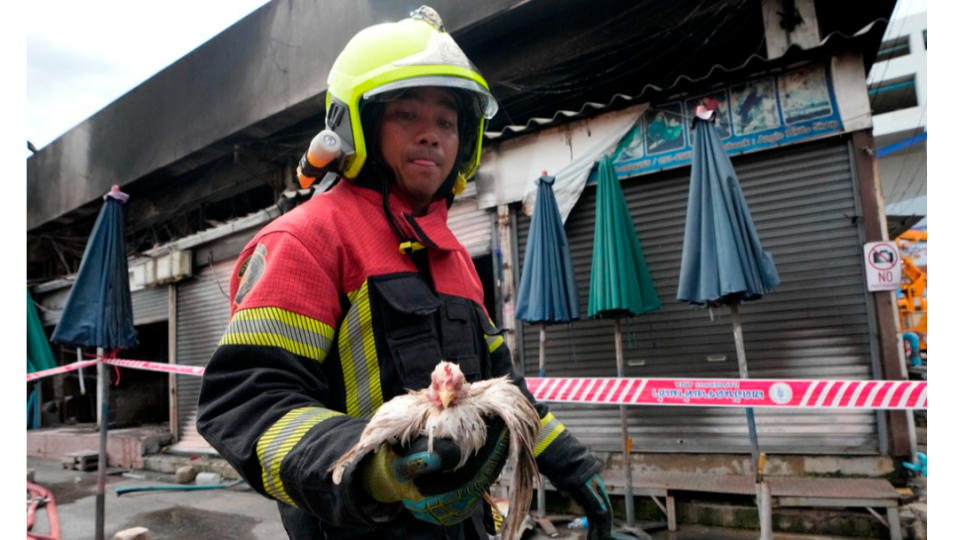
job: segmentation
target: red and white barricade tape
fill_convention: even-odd
[[[914,409],[925,410],[927,406],[927,381],[897,380],[778,380],[756,379],[685,379],[663,378],[526,378],[527,386],[536,399],[543,402],[606,405],[709,406],[850,409]],[[203,376],[205,367],[112,358],[103,358],[104,363],[122,367],[183,375]],[[92,359],[26,375],[28,382],[48,376],[64,373],[96,364],[98,360]]]
[[[54,375],[65,373],[86,367],[92,366],[97,364],[98,360],[95,359],[91,360],[82,361],[32,373],[28,373],[26,380],[28,382]]]
[[[537,400],[545,402],[608,405],[713,406],[794,408],[882,409],[927,409],[927,381],[843,380],[799,380],[620,378],[526,378],[527,386]]]
[[[176,364],[161,363],[145,361],[104,357],[102,359],[104,363],[121,367],[184,375],[202,376],[205,370],[203,366],[195,366]],[[32,373],[27,374],[27,382],[54,375],[65,373],[98,364],[99,359],[91,359]]]
[[[194,366],[179,364],[158,363],[146,361],[111,358],[104,358],[105,363],[122,367],[159,372],[187,375],[202,376],[205,370],[204,366]]]

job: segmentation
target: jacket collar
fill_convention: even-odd
[[[414,240],[427,247],[444,251],[452,251],[460,249],[461,245],[447,225],[448,211],[445,199],[437,199],[432,202],[423,216],[414,216],[410,205],[403,199],[397,196],[392,189],[389,195],[389,206],[397,226],[406,238],[401,240]],[[355,185],[349,181],[342,181],[338,184],[375,208],[375,212],[381,216],[383,211],[381,194],[375,190]]]

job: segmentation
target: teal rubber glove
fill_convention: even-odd
[[[454,443],[445,439],[434,439],[434,452],[427,452],[427,440],[423,436],[406,448],[395,448],[387,444],[381,446],[361,469],[361,475],[367,490],[375,500],[386,503],[400,501],[413,516],[419,520],[445,526],[457,524],[471,517],[505,464],[508,450],[508,433],[502,420],[496,419],[488,423],[486,444],[458,470],[452,470],[459,460],[460,452]]]
[[[569,490],[571,496],[585,511],[588,525],[587,540],[604,540],[612,538],[612,521],[613,515],[609,497],[606,491],[604,483],[599,475],[595,474],[578,488]]]

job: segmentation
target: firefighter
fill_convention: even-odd
[[[276,500],[289,538],[487,538],[492,522],[487,504],[473,493],[486,491],[502,467],[504,438],[501,425],[490,425],[486,446],[455,474],[448,474],[457,460],[438,440],[435,460],[423,460],[423,440],[405,448],[385,446],[352,463],[339,484],[333,484],[328,468],[357,441],[367,421],[382,403],[410,389],[427,387],[431,370],[441,358],[458,363],[470,381],[508,374],[533,402],[522,376],[513,371],[508,348],[483,307],[483,289],[468,253],[446,226],[448,207],[478,166],[484,125],[498,108],[487,84],[446,31],[435,12],[424,5],[402,21],[371,26],[355,35],[336,59],[328,79],[326,127],[342,140],[342,158],[336,163],[341,178],[330,190],[293,209],[260,230],[241,252],[230,281],[231,319],[204,374],[199,400],[198,430],[243,476],[256,491]],[[534,451],[541,472],[586,509],[591,539],[609,537],[612,517],[609,500],[598,473],[602,464],[541,404],[535,404],[543,425]],[[419,470],[407,465],[428,463]]]

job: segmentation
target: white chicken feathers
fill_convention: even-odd
[[[333,483],[340,484],[345,467],[358,457],[376,449],[383,443],[407,445],[420,435],[428,435],[430,451],[435,437],[451,439],[460,449],[460,460],[455,468],[461,468],[486,442],[486,417],[498,417],[503,420],[509,435],[509,453],[506,464],[513,474],[510,484],[509,513],[503,524],[501,538],[514,539],[529,508],[538,472],[533,453],[540,426],[538,413],[516,385],[506,376],[472,383],[467,383],[458,365],[446,361],[438,363],[431,376],[431,386],[395,397],[381,406],[370,420],[360,437],[359,441],[331,466]]]

